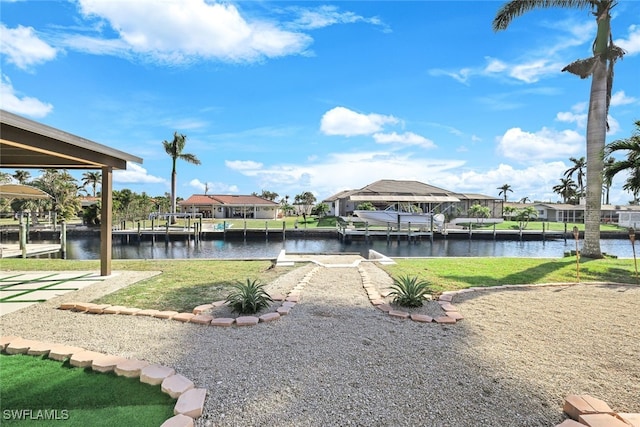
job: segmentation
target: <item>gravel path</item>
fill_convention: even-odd
[[[423,324],[394,319],[371,307],[356,268],[321,268],[303,291],[303,302],[280,320],[251,327],[216,328],[157,319],[112,315],[87,315],[52,309],[63,300],[80,300],[89,295],[93,298],[120,286],[130,272],[86,290],[0,317],[2,334],[82,346],[89,349],[168,365],[209,391],[204,415],[196,424],[203,426],[553,426],[565,419],[561,412],[562,398],[571,393],[587,393],[604,400],[617,412],[640,412],[640,287],[584,285],[518,290],[476,292],[459,296],[453,301],[466,319],[454,325]],[[271,286],[282,290],[297,283],[314,266],[306,265],[279,279]],[[365,267],[373,280],[388,285],[388,275],[371,263]]]

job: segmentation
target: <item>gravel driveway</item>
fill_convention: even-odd
[[[565,395],[587,393],[604,400],[617,412],[640,412],[640,286],[579,285],[521,290],[487,291],[459,295],[453,302],[466,319],[454,325],[424,324],[389,317],[370,305],[356,267],[321,268],[304,290],[302,303],[277,321],[249,327],[218,328],[165,320],[115,315],[88,315],[53,309],[60,301],[89,300],[126,284],[129,273],[67,296],[0,317],[1,334],[81,346],[96,351],[141,359],[170,366],[208,391],[204,415],[196,424],[202,426],[554,426],[565,419],[560,409]],[[279,288],[297,281],[314,266],[305,265],[279,279]],[[387,274],[373,264],[365,264],[373,280],[389,281]]]

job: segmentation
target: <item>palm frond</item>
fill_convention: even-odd
[[[592,0],[512,0],[503,5],[496,15],[492,24],[493,31],[505,30],[508,27],[512,20],[533,9],[558,7],[563,8],[576,8],[583,9],[595,7],[595,2]]]

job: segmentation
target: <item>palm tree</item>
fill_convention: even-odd
[[[584,181],[586,165],[586,161],[584,156],[578,159],[573,157],[568,158],[573,164],[564,174],[565,177],[573,178],[574,174],[576,175],[576,182],[579,189],[579,196],[582,197],[584,196]]]
[[[554,192],[562,196],[564,203],[568,203],[575,198],[577,186],[575,182],[570,178],[560,178],[561,183],[557,185],[552,188]]]
[[[603,181],[603,204],[610,205],[610,189],[612,185],[612,181],[613,177],[608,175],[608,171],[612,166],[616,162],[614,157],[608,156],[604,162]]]
[[[624,51],[613,44],[610,25],[611,21],[611,9],[617,4],[616,0],[509,0],[498,12],[493,22],[493,29],[497,31],[506,29],[513,19],[533,9],[556,7],[568,8],[591,9],[596,18],[597,32],[592,49],[593,57],[583,60],[578,60],[565,67],[562,71],[568,71],[583,78],[592,77],[587,125],[586,149],[587,159],[585,222],[585,234],[582,255],[591,258],[602,258],[600,246],[601,200],[603,161],[602,153],[604,148],[607,128],[607,115],[611,96],[613,79],[613,68],[616,61],[624,55]]]
[[[507,202],[508,194],[506,193],[511,192],[513,192],[510,185],[508,184],[504,184],[503,186],[496,188],[500,191],[498,195],[501,196],[502,194],[505,203]]]
[[[617,151],[626,151],[626,160],[608,162],[604,174],[604,178],[605,182],[611,182],[614,176],[620,172],[625,171],[629,171],[629,176],[623,186],[623,190],[631,191],[634,196],[634,200],[637,200],[637,195],[640,194],[640,119],[635,122],[636,128],[633,135],[629,138],[614,141],[607,145],[605,149],[605,154],[609,155]]]
[[[23,185],[28,181],[31,176],[30,172],[25,170],[15,170],[15,172],[12,176],[13,178],[17,180],[19,184]]]
[[[524,204],[531,201],[531,199],[529,197],[525,196],[526,197],[521,198],[518,203],[522,203]]]
[[[83,173],[82,178],[82,183],[83,187],[88,186],[86,185],[91,185],[92,189],[92,196],[96,198],[96,189],[97,185],[101,182],[102,178],[101,172],[96,171],[94,172],[87,172]]]
[[[164,140],[163,145],[166,152],[172,159],[171,191],[171,213],[176,213],[176,182],[177,178],[176,165],[178,159],[183,160],[196,165],[200,165],[201,163],[199,159],[193,154],[183,153],[186,142],[186,135],[180,134],[178,132],[174,132],[174,136],[171,142]]]

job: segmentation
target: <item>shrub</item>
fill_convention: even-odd
[[[419,307],[423,305],[424,296],[429,292],[429,283],[423,280],[419,280],[417,277],[401,276],[401,277],[393,279],[392,292],[388,295],[394,297],[393,302],[406,307]]]
[[[263,308],[268,307],[272,300],[271,298],[264,289],[264,285],[257,280],[246,279],[246,283],[239,283],[232,285],[234,289],[228,296],[226,301],[234,312],[237,312],[241,314],[252,314],[256,313]]]

